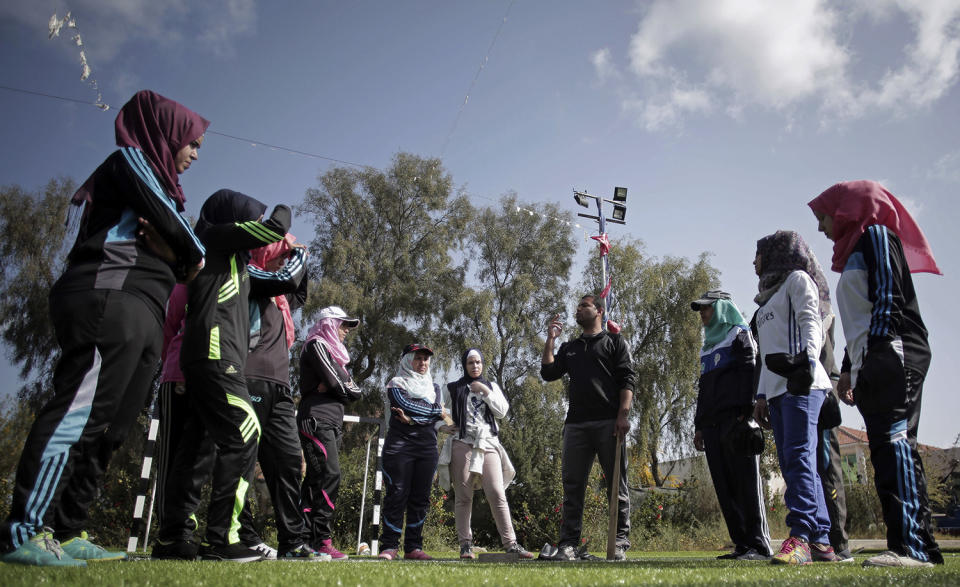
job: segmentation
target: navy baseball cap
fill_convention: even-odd
[[[695,311],[699,311],[701,307],[714,304],[717,300],[724,299],[728,300],[731,299],[730,294],[721,290],[710,290],[703,294],[700,299],[691,302],[691,308]]]
[[[429,348],[421,344],[417,343],[413,343],[405,346],[402,352],[401,356],[405,356],[406,354],[418,352],[424,352],[431,356],[435,353]]]

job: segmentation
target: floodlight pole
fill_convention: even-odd
[[[602,202],[607,202],[625,208],[625,204],[620,203],[625,201],[626,188],[615,188],[623,191],[622,201],[617,201],[611,200],[592,195],[585,192],[574,189],[574,197],[578,204],[584,207],[588,207],[587,199],[592,199],[596,202],[597,210],[597,216],[582,213],[578,213],[578,216],[592,219],[597,221],[601,235],[606,233],[606,223],[609,222],[617,224],[625,225],[624,220],[610,219],[606,219],[602,207]],[[605,289],[607,283],[606,265],[603,261],[603,255],[601,255],[601,282]],[[604,321],[605,323],[607,319],[607,303],[606,298],[602,298]],[[614,194],[620,194],[616,190]]]

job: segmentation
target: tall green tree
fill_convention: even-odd
[[[369,379],[377,386],[396,364],[402,346],[418,339],[432,344],[441,340],[439,319],[446,304],[460,296],[465,274],[463,265],[454,261],[462,248],[472,208],[465,194],[454,194],[452,177],[444,170],[439,159],[422,158],[408,153],[398,153],[387,170],[336,167],[319,177],[319,187],[308,189],[298,212],[312,218],[316,233],[310,244],[310,276],[315,283],[303,315],[308,318],[325,305],[336,304],[362,320],[359,330],[348,339],[355,379],[359,384]]]
[[[0,327],[7,357],[20,368],[20,375],[25,381],[18,394],[35,408],[43,401],[58,352],[48,308],[48,292],[62,271],[69,244],[65,242],[67,234],[65,221],[70,198],[77,188],[71,179],[51,179],[43,189],[31,192],[15,185],[0,188],[0,257],[2,261],[2,281],[0,285]]]
[[[692,418],[697,396],[697,383],[699,375],[699,350],[702,344],[701,325],[697,314],[691,311],[689,302],[717,284],[718,271],[709,264],[707,253],[702,254],[695,263],[678,257],[653,258],[646,255],[642,241],[613,242],[610,259],[615,304],[609,315],[618,322],[632,353],[637,378],[633,414],[635,425],[631,433],[640,461],[648,463],[653,483],[662,485],[659,464],[662,455],[680,455],[692,444],[693,430]],[[600,284],[598,264],[592,261],[587,270],[585,284]]]

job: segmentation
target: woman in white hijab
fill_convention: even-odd
[[[441,395],[429,372],[432,350],[420,344],[409,344],[403,349],[398,372],[386,385],[387,398],[391,409],[389,428],[383,450],[383,471],[386,482],[386,492],[383,505],[383,525],[379,558],[391,561],[398,557],[400,534],[404,533],[404,558],[410,560],[428,560],[432,558],[422,550],[423,524],[428,510],[431,485],[438,464],[437,427],[443,424],[446,414],[441,404]],[[407,522],[404,528],[404,514]]]

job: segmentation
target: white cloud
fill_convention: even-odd
[[[653,0],[644,12],[629,47],[628,57],[633,79],[624,81],[632,93],[644,95],[643,108],[638,108],[636,100],[624,100],[624,110],[636,113],[638,123],[651,130],[681,123],[685,115],[721,111],[740,118],[756,107],[780,112],[793,121],[797,107],[811,107],[821,115],[821,122],[857,118],[883,110],[903,114],[929,105],[943,97],[960,76],[960,2],[953,0],[860,0],[853,2],[818,0],[794,0],[774,3],[761,0]],[[873,79],[858,77],[860,66],[874,58],[876,44],[893,40],[853,35],[854,29],[892,22],[913,38],[896,50],[901,59],[895,64],[871,64]],[[696,107],[689,102],[691,88],[696,88]],[[601,62],[609,64],[613,57],[606,53]],[[601,77],[595,53],[594,65]]]
[[[613,63],[610,48],[604,48],[594,52],[591,56],[591,61],[597,76],[600,82],[604,82],[610,79],[618,79],[621,75],[619,71]]]
[[[953,151],[942,156],[934,163],[932,167],[927,173],[927,178],[950,182],[960,182],[960,151]]]

